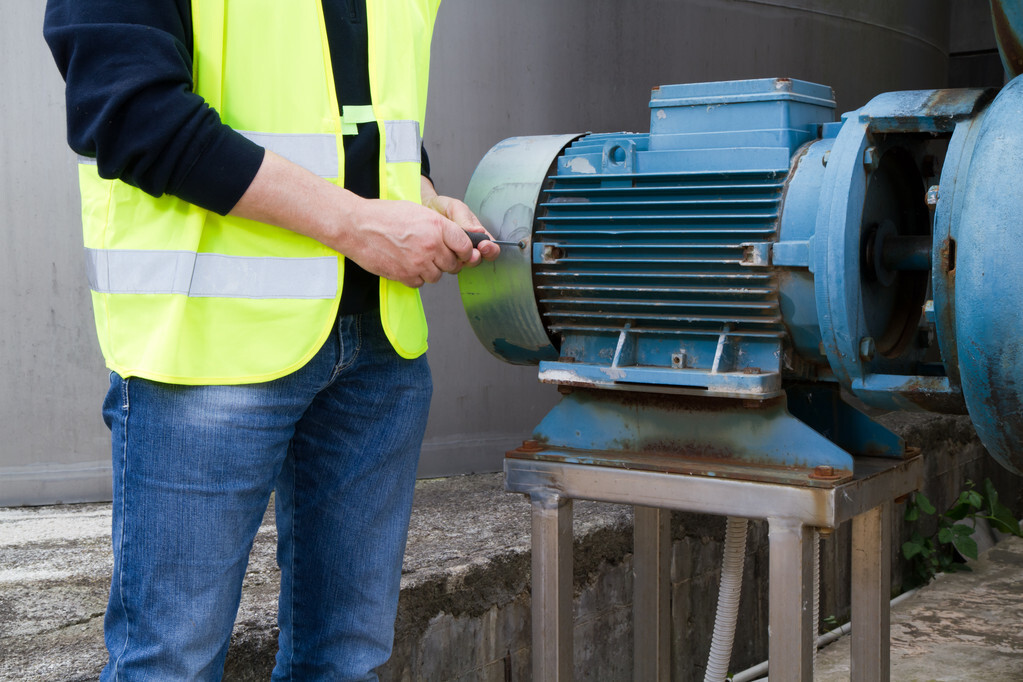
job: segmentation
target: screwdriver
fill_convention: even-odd
[[[464,230],[471,240],[473,247],[477,247],[482,241],[487,240],[492,242],[500,246],[516,247],[520,249],[525,249],[526,247],[525,241],[519,241],[517,242],[492,239],[485,233],[475,232]]]

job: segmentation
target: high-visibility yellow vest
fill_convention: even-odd
[[[122,375],[180,384],[236,384],[271,380],[294,372],[312,358],[330,334],[339,304],[345,260],[340,254],[314,240],[274,226],[234,217],[223,217],[172,196],[153,197],[121,181],[100,179],[93,161],[79,164],[85,248],[99,341],[108,367]],[[368,60],[372,105],[339,110],[320,0],[248,0],[242,4],[219,0],[192,0],[194,90],[232,127],[263,146],[342,186],[344,162],[343,134],[355,132],[356,123],[377,121],[380,133],[380,197],[420,201],[420,153],[425,114],[431,37],[439,0],[367,0]],[[426,351],[427,328],[418,291],[394,281],[380,279],[380,305],[384,331],[399,355],[413,359]]]

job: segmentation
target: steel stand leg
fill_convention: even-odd
[[[531,493],[532,521],[532,677],[535,682],[570,682],[573,672],[573,621],[572,614],[573,568],[572,500],[550,492]]]
[[[668,682],[670,678],[670,639],[669,584],[671,538],[670,533],[670,511],[665,509],[637,506],[634,509],[634,580],[633,584],[634,614],[633,620],[634,636],[634,681]]]
[[[852,519],[852,583],[851,587],[852,615],[850,670],[851,682],[887,682],[890,678],[890,603],[891,577],[891,521],[894,502],[888,501]]]
[[[813,529],[794,519],[769,518],[770,567],[769,576],[769,674],[771,679],[781,682],[812,682],[815,635],[813,622]]]

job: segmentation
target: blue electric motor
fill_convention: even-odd
[[[578,461],[591,457],[623,461],[638,452],[692,460],[697,473],[792,480],[851,477],[853,456],[903,456],[904,442],[849,404],[845,395],[877,408],[969,413],[987,450],[1009,469],[1023,474],[1023,273],[1014,252],[1023,239],[1023,81],[1018,77],[1002,90],[944,90],[886,93],[836,122],[831,88],[788,78],[663,86],[652,92],[650,132],[513,138],[497,144],[479,163],[465,200],[496,238],[526,243],[525,250],[504,248],[498,261],[459,274],[463,304],[478,338],[496,357],[517,364],[539,363],[540,380],[563,386],[564,399],[535,430],[530,447],[551,458]]]

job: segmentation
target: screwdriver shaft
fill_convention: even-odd
[[[466,231],[466,232],[475,248],[484,240],[488,240],[500,246],[504,246],[515,247],[521,249],[525,249],[525,241],[520,241],[516,242],[499,240],[489,238],[485,233]]]

